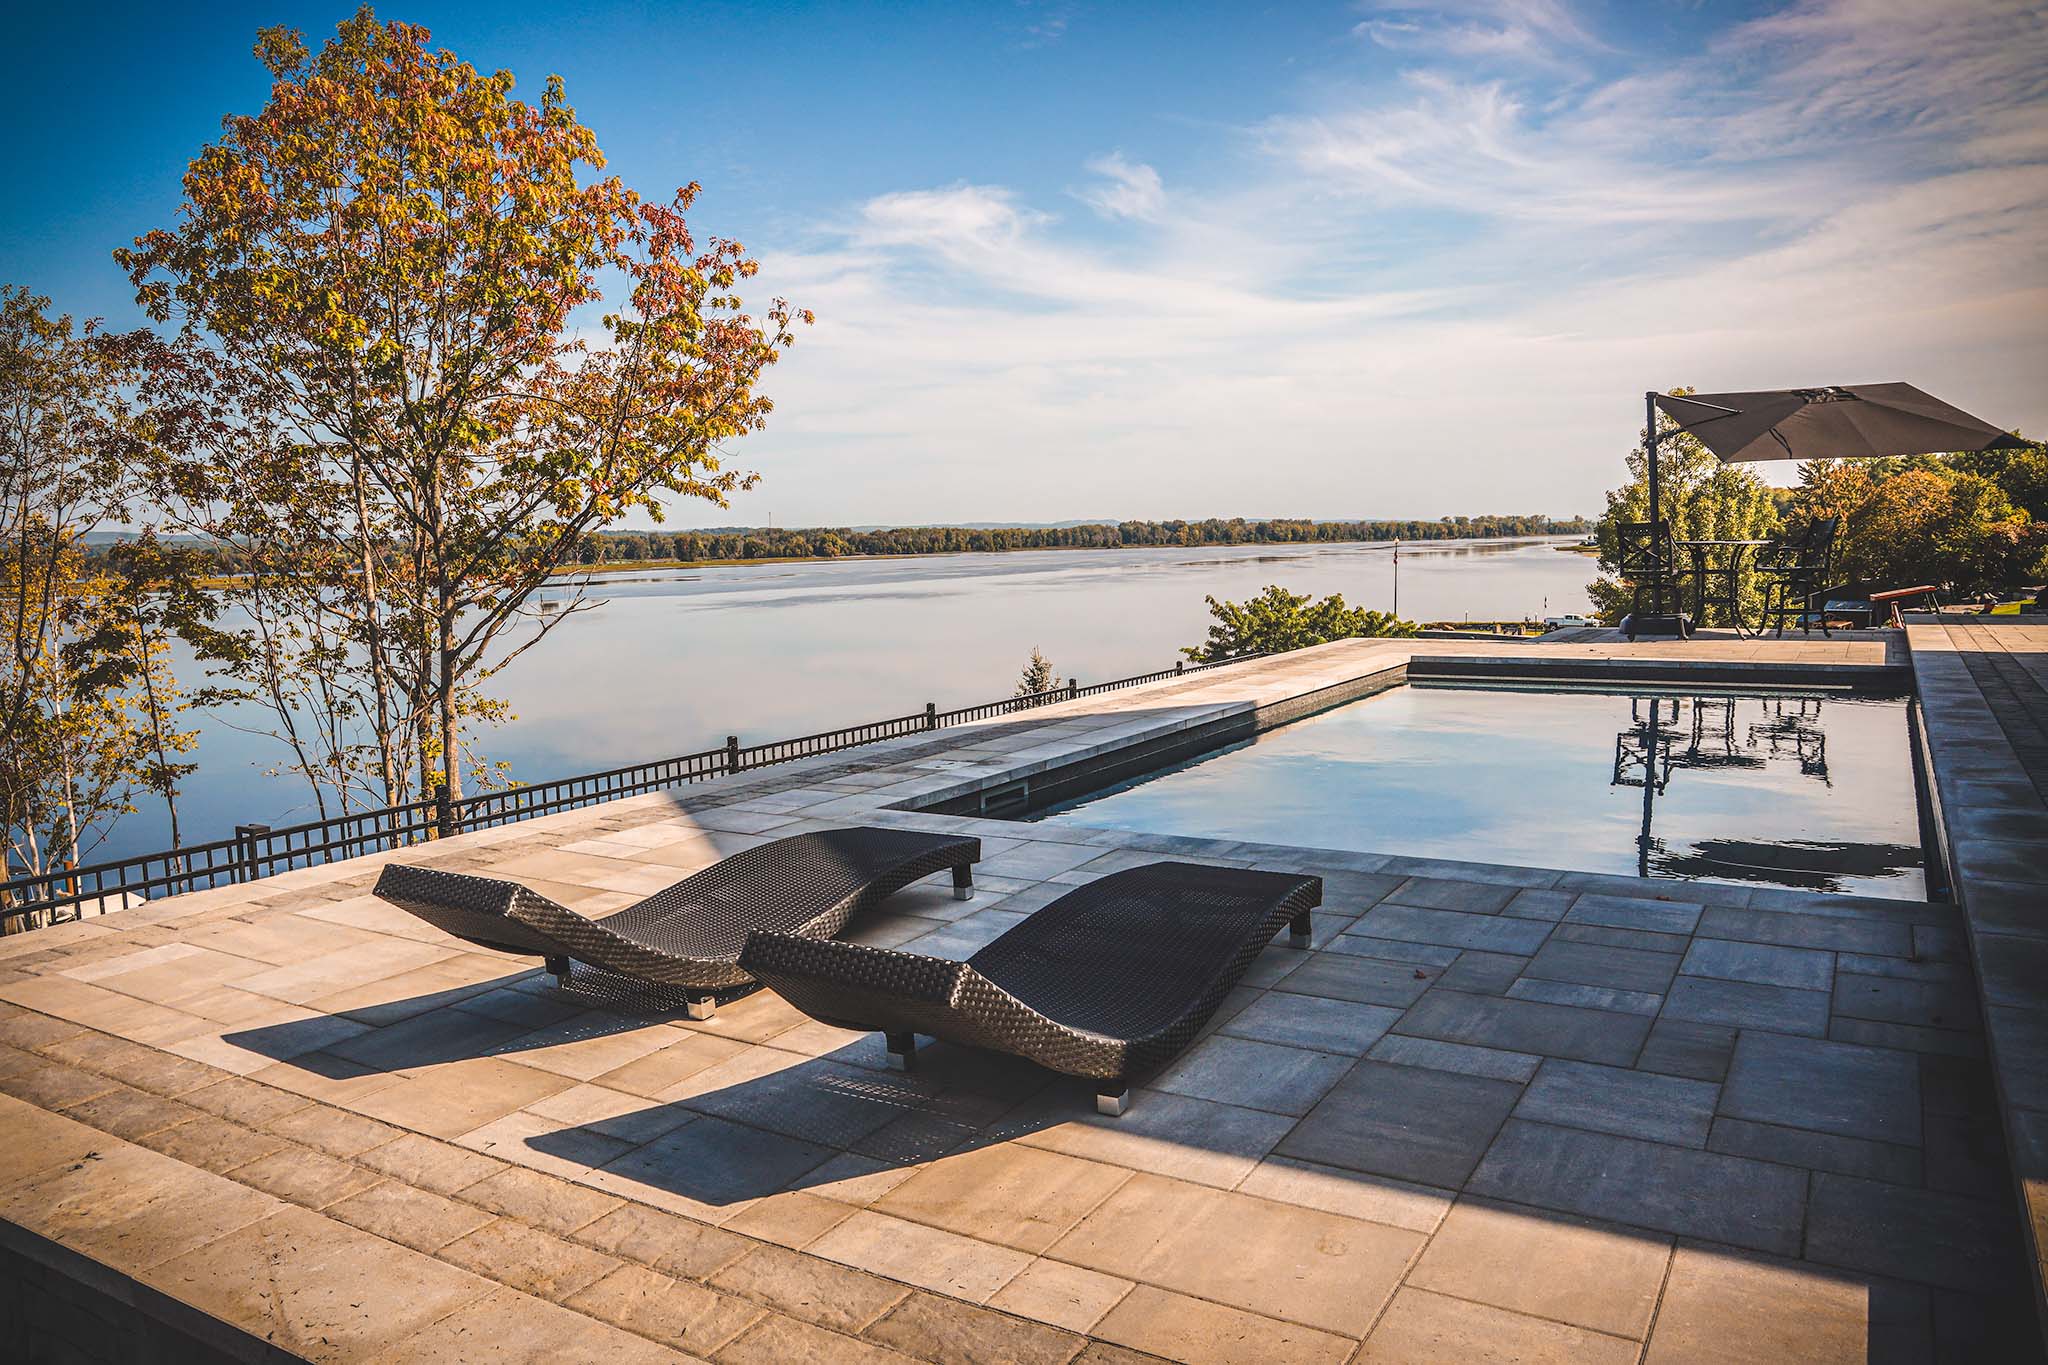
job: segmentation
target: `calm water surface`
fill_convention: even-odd
[[[1223,750],[1056,808],[1040,818],[1056,823],[1546,867],[1925,899],[1921,844],[1904,701],[1836,698],[1647,696],[1410,686],[1334,709]],[[1645,801],[1645,755],[1655,754],[1655,779]]]
[[[1394,575],[1390,544],[1025,552],[670,570],[606,577],[599,585],[600,606],[568,622],[494,681],[518,719],[482,738],[485,756],[509,761],[514,779],[540,780],[712,747],[735,733],[745,742],[792,736],[921,709],[928,700],[945,707],[1007,696],[1033,646],[1043,649],[1061,676],[1091,681],[1170,667],[1179,647],[1201,641],[1209,624],[1203,595],[1242,600],[1271,583],[1381,609],[1392,606]],[[1563,540],[1405,545],[1400,564],[1400,608],[1411,619],[1481,619],[1586,611],[1592,560],[1556,548]],[[210,716],[181,808],[188,840],[224,836],[238,822],[285,823],[314,815],[303,783],[264,771],[283,757],[275,741],[235,729],[262,717]],[[100,856],[157,849],[169,842],[161,811],[145,810],[123,820]]]

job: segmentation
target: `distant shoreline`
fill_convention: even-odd
[[[1028,553],[1118,552],[1131,551],[1198,551],[1242,548],[1268,551],[1349,545],[1384,547],[1391,552],[1397,541],[1377,540],[1269,542],[1241,542],[1237,544],[1083,546],[1019,546],[999,550],[977,549],[937,549],[913,553],[780,556],[689,560],[649,559],[563,567],[552,572],[549,579],[604,576],[648,570],[705,569],[779,564],[879,562],[972,555],[1003,555]],[[1466,543],[1540,541],[1583,533],[1563,532],[1402,540],[1397,543],[1408,549]],[[1577,550],[1577,546],[1555,546],[1560,550]]]

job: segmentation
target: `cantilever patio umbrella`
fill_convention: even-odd
[[[1668,564],[1659,496],[1658,444],[1657,411],[1662,410],[1724,462],[1860,458],[2024,448],[2030,444],[1907,383],[1896,383],[1674,396],[1650,392],[1645,395],[1648,430],[1648,491],[1657,563]],[[1666,614],[1661,576],[1652,583],[1652,615],[1633,624],[1637,634],[1687,634],[1690,626],[1682,615]]]

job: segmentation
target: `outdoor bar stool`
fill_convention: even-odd
[[[1815,519],[1795,535],[1784,538],[1761,554],[1757,572],[1765,580],[1765,600],[1758,633],[1774,628],[1780,638],[1789,622],[1807,634],[1817,623],[1825,636],[1830,635],[1824,605],[1817,608],[1816,601],[1826,595],[1840,519],[1831,517]]]

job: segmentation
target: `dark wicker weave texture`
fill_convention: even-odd
[[[1113,874],[1065,894],[963,962],[765,931],[750,935],[739,965],[812,1017],[844,1027],[931,1036],[1020,1055],[1055,1070],[1092,1079],[1112,1091],[1160,1067],[1184,1049],[1276,932],[1291,921],[1303,928],[1322,895],[1321,878],[1179,863],[1157,863]]]
[[[794,836],[749,848],[603,920],[593,920],[513,882],[415,867],[387,866],[375,893],[458,937],[495,949],[586,962],[635,979],[716,991],[751,982],[736,961],[751,931],[830,937],[857,915],[906,885],[951,867],[960,881],[981,853],[976,838],[877,828],[844,828]]]

